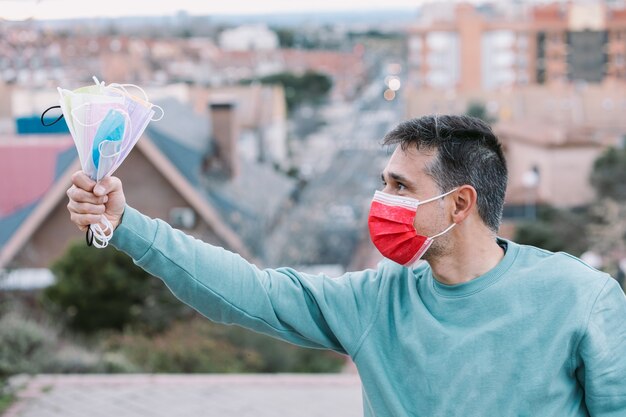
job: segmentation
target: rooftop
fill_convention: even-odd
[[[0,193],[3,197],[0,201],[0,248],[6,243],[24,220],[77,156],[73,141],[69,135],[52,137],[35,136],[3,137],[0,141]]]
[[[259,374],[171,375],[163,374],[155,375],[133,374],[129,375],[38,375],[26,382],[26,387],[18,395],[18,401],[5,413],[5,417],[57,417],[77,416],[86,417],[107,416],[128,417],[165,417],[226,416],[247,417],[281,416],[298,417],[320,417],[330,415],[349,417],[362,416],[361,385],[357,375],[347,374],[314,375],[310,374]]]

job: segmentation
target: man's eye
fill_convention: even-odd
[[[401,183],[397,183],[397,187],[400,191],[401,189],[401,191],[406,189],[406,186],[405,185]]]

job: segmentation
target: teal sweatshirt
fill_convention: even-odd
[[[365,416],[476,417],[539,417],[626,416],[626,297],[615,280],[564,253],[553,253],[503,240],[498,241],[507,251],[500,263],[484,275],[466,283],[450,286],[436,281],[426,262],[412,270],[384,260],[377,269],[348,273],[334,280],[323,275],[309,275],[287,268],[261,270],[235,254],[190,237],[159,220],[153,220],[128,207],[110,243],[132,257],[137,265],[163,280],[178,298],[215,322],[236,324],[303,346],[329,349],[352,356],[362,381]]]

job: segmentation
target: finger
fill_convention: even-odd
[[[103,214],[105,211],[105,205],[101,204],[82,203],[71,200],[70,201],[67,206],[68,210],[71,212],[79,214]]]
[[[102,196],[122,190],[122,184],[118,177],[106,177],[96,184],[93,190],[94,194],[98,196]]]
[[[72,182],[76,187],[84,190],[90,192],[92,191],[96,183],[88,176],[82,171],[76,171],[72,176]]]
[[[76,224],[79,228],[82,226],[86,227],[92,224],[96,224],[100,222],[102,215],[90,214],[80,214],[71,212],[70,218],[72,222]]]
[[[101,204],[105,204],[108,200],[108,196],[102,196],[100,197],[96,196],[92,193],[79,188],[74,185],[68,189],[67,194],[70,200],[81,203]]]

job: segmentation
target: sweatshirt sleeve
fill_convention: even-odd
[[[121,223],[115,231],[110,244],[132,257],[135,263],[151,274],[162,279],[176,297],[213,321],[226,324],[236,324],[301,346],[330,349],[345,354],[354,352],[373,317],[378,297],[380,280],[376,271],[371,270],[347,274],[334,280],[323,275],[308,275],[286,268],[261,270],[236,254],[193,238],[159,220],[152,219],[127,206]]]
[[[615,279],[608,277],[606,282],[596,299],[591,311],[585,332],[580,340],[577,376],[585,392],[585,401],[591,417],[613,417],[626,416],[626,296]]]

